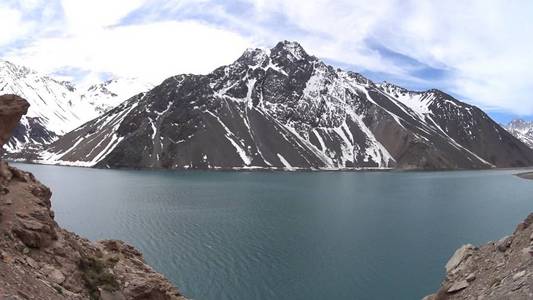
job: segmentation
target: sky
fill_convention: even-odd
[[[334,66],[361,73],[375,81],[387,81],[415,90],[437,88],[447,92],[466,102],[479,106],[501,123],[516,117],[533,120],[533,1],[472,0],[468,1],[392,0],[240,0],[234,1],[202,0],[0,0],[0,58],[82,85],[93,83],[112,77],[137,77],[155,84],[170,76],[184,73],[205,74],[220,66],[234,62],[248,47],[272,47],[281,40],[297,41],[311,54]]]

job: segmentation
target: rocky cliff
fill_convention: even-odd
[[[51,191],[34,178],[32,174],[11,167],[5,161],[0,161],[0,299],[77,299],[130,300],[152,299],[165,300],[184,299],[176,289],[160,274],[156,272],[144,262],[142,254],[134,248],[120,241],[112,240],[92,242],[59,227],[54,220],[54,214],[51,208]],[[17,124],[21,117],[28,109],[28,103],[19,96],[0,96],[0,142],[4,143],[9,137],[9,133]]]
[[[476,247],[472,245],[465,245],[456,251],[446,265],[446,277],[440,289],[436,294],[425,297],[424,300],[471,299],[483,299],[487,300],[494,299],[510,299],[517,300],[533,299],[533,214],[530,214],[523,222],[518,225],[514,233],[496,242],[489,243],[480,247]]]

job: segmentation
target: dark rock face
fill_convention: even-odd
[[[523,159],[525,154],[530,152],[527,146],[519,142],[502,127],[490,119],[490,117],[478,108],[458,101],[451,101],[452,97],[442,92],[435,92],[436,101],[431,104],[431,110],[435,112],[435,121],[453,140],[487,161],[496,166],[521,167],[532,165]]]
[[[120,241],[110,240],[93,243],[59,227],[54,219],[54,214],[51,208],[51,191],[35,179],[33,175],[9,166],[6,162],[0,161],[0,299],[41,299],[46,300],[69,299],[109,299],[136,300],[150,299],[173,300],[184,300],[176,288],[160,274],[156,272],[145,263],[141,253],[134,248]],[[12,96],[0,96],[0,143],[9,140],[11,131],[28,108],[28,103],[20,97]]]
[[[135,96],[104,115],[63,136],[43,152],[40,160],[51,163],[117,168],[123,167],[144,168],[284,168],[315,169],[390,168],[413,169],[460,169],[506,167],[533,165],[533,151],[509,134],[479,109],[461,102],[440,91],[413,92],[388,84],[377,85],[359,74],[334,69],[307,53],[299,44],[292,42],[281,42],[269,50],[249,49],[233,64],[221,67],[206,75],[180,75],[169,78],[149,92]]]

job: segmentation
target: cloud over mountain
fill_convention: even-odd
[[[0,5],[1,26],[15,30],[0,33],[0,55],[4,58],[44,71],[83,81],[90,77],[105,77],[109,75],[146,77],[158,81],[172,74],[185,73],[207,73],[219,65],[231,62],[238,56],[242,48],[269,45],[281,39],[299,40],[310,51],[333,64],[361,72],[376,80],[387,79],[415,89],[438,87],[488,110],[524,115],[533,115],[532,85],[533,69],[529,68],[532,64],[533,41],[527,38],[533,29],[533,3],[498,1],[430,1],[426,2],[386,0],[366,1],[267,1],[259,0],[225,1],[206,0],[198,1],[154,1],[138,0],[125,2],[116,0],[83,2],[70,0],[35,0],[22,2],[9,0]]]

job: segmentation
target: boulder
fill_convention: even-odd
[[[104,289],[99,289],[100,299],[103,300],[126,300],[126,299],[122,292],[118,291],[111,292]]]
[[[448,262],[445,267],[447,273],[449,273],[459,266],[466,258],[470,256],[475,248],[473,245],[469,244],[465,245],[464,245],[455,252]]]
[[[513,236],[506,236],[495,243],[496,248],[501,252],[506,252],[507,250],[511,245],[513,238]]]
[[[39,269],[40,267],[38,263],[33,259],[30,257],[26,257],[26,263],[31,267],[34,269]]]
[[[35,231],[25,229],[19,226],[13,228],[13,232],[15,236],[19,238],[22,243],[28,247],[33,248],[37,248],[35,249],[41,248],[43,241],[43,240],[40,233]]]
[[[52,266],[48,265],[46,265],[42,270],[43,272],[50,281],[57,284],[62,284],[65,280],[66,279],[63,273],[59,270]]]
[[[455,293],[460,291],[463,290],[469,286],[469,283],[466,281],[468,280],[464,280],[460,281],[453,283],[447,291],[449,293]]]
[[[476,278],[476,277],[475,273],[473,273],[469,274],[466,278],[466,281],[469,282],[473,282]]]

